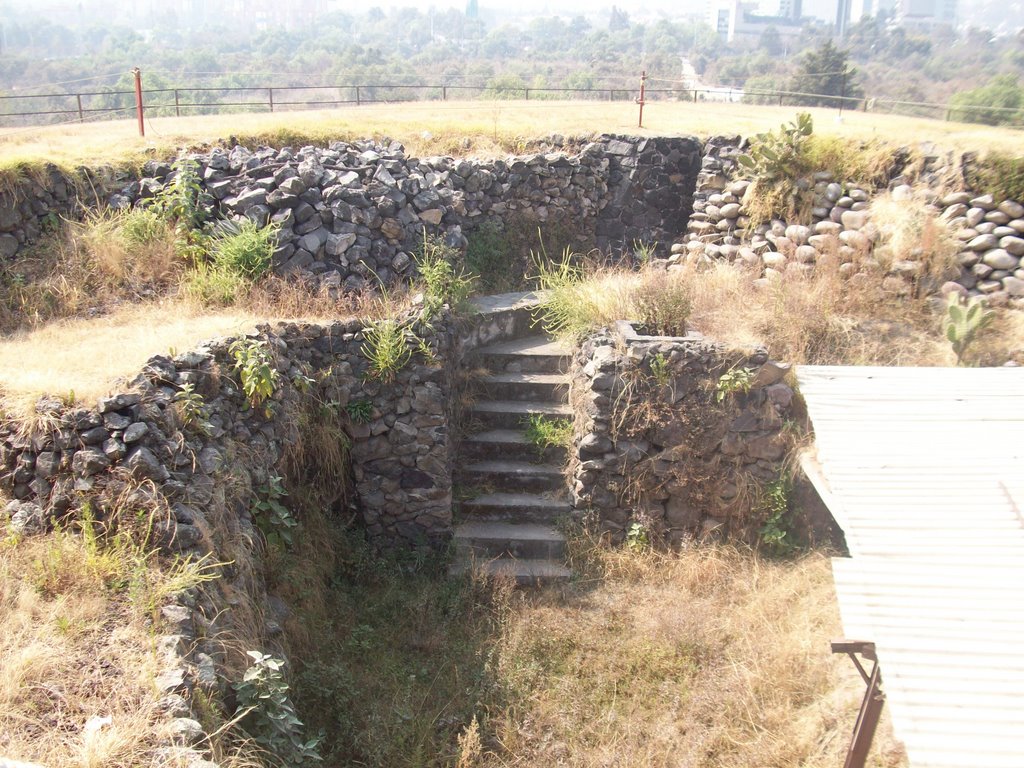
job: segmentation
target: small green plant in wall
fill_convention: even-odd
[[[364,339],[361,350],[369,365],[366,377],[390,383],[412,358],[412,353],[406,334],[406,324],[394,318],[386,318],[368,323],[363,332]]]
[[[351,401],[345,407],[346,412],[353,423],[358,424],[366,424],[372,419],[373,409],[373,404],[371,400],[365,398]]]
[[[737,393],[748,393],[754,380],[754,372],[749,368],[733,367],[720,376],[716,386],[716,401],[721,403],[730,395]]]
[[[184,427],[193,429],[202,434],[209,433],[211,426],[207,420],[208,416],[204,398],[200,393],[196,392],[193,384],[189,382],[184,384],[181,389],[174,397],[175,406]]]
[[[252,508],[254,520],[270,545],[290,547],[293,541],[293,533],[298,523],[281,500],[288,495],[282,484],[282,477],[270,476],[266,484],[256,489],[256,500]]]
[[[766,518],[759,532],[760,544],[772,556],[783,556],[793,551],[795,547],[789,528],[791,520],[790,519],[789,500],[791,485],[787,477],[782,476],[768,483],[762,491],[761,505]]]
[[[986,309],[980,299],[974,298],[964,305],[959,296],[952,292],[948,299],[944,324],[946,337],[956,355],[958,365],[964,365],[968,351],[984,330],[990,325],[994,318],[994,313],[990,310]]]
[[[661,387],[668,386],[671,380],[671,371],[669,362],[663,353],[660,352],[653,355],[650,362],[650,367],[652,376],[656,384]]]
[[[238,339],[228,349],[234,359],[234,369],[238,372],[244,393],[251,407],[256,408],[265,403],[273,394],[278,382],[279,374],[274,365],[271,353],[266,343],[258,340]]]

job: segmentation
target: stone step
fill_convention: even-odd
[[[551,420],[572,418],[572,412],[569,404],[532,401],[498,400],[482,400],[471,404],[469,411],[471,420],[477,421],[483,429],[520,429],[531,416],[538,415]]]
[[[495,429],[474,434],[463,439],[460,450],[461,458],[465,460],[477,460],[500,459],[536,462],[565,465],[567,451],[565,446],[548,446],[542,451],[528,439],[523,429]]]
[[[563,565],[546,559],[519,559],[507,557],[501,557],[489,560],[462,560],[452,563],[448,570],[451,576],[460,576],[473,569],[492,576],[513,578],[518,586],[541,586],[545,584],[568,581],[571,577],[571,571]]]
[[[564,559],[566,544],[565,536],[551,525],[535,523],[514,523],[494,521],[464,521],[454,528],[454,539],[456,550],[456,559],[481,561],[504,557],[560,561]]]
[[[520,400],[564,403],[568,397],[569,375],[546,373],[526,373],[504,372],[481,377],[478,382],[481,395],[491,400]]]
[[[558,492],[565,489],[565,480],[561,466],[546,464],[533,464],[528,462],[503,460],[489,460],[463,465],[458,472],[458,484],[465,488],[484,487],[497,492],[513,492],[535,493]]]
[[[495,492],[481,495],[460,503],[460,516],[475,521],[499,521],[521,523],[552,523],[571,514],[571,505],[564,497],[564,492],[560,494],[538,494]]]
[[[476,352],[480,364],[494,372],[565,373],[568,369],[568,363],[572,350],[570,346],[542,335],[536,335],[499,343],[480,348]]]

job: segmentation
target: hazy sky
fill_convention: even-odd
[[[659,15],[663,13],[671,17],[706,13],[709,0],[617,0],[613,3],[608,0],[518,0],[513,4],[496,0],[477,0],[482,9],[500,10],[507,13],[513,7],[517,10],[534,15],[583,13],[588,15],[608,11],[613,4],[635,16]],[[338,10],[361,13],[374,6],[388,9],[392,8],[415,7],[422,11],[431,7],[465,9],[466,0],[430,0],[426,3],[409,0],[327,0],[329,7]],[[834,19],[836,0],[803,0],[804,14],[818,16],[827,20]],[[77,0],[34,0],[31,7],[37,11],[74,8],[80,4]],[[777,0],[763,0],[766,8],[777,8]],[[21,2],[5,3],[0,2],[0,6],[19,6]],[[96,5],[95,0],[82,0],[87,5]]]

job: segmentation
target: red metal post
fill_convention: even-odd
[[[643,112],[645,101],[645,83],[647,78],[646,71],[643,71],[641,76],[640,95],[636,102],[639,104],[639,114],[638,127],[643,128]]]
[[[141,70],[137,67],[132,70],[135,81],[136,108],[138,120],[139,135],[145,138],[144,111],[142,95]]]

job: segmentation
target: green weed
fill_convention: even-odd
[[[278,383],[279,375],[266,342],[244,338],[234,341],[228,349],[234,360],[234,369],[239,375],[243,391],[251,407],[255,409],[266,402],[272,395]]]
[[[429,237],[424,230],[423,243],[416,257],[416,263],[423,289],[424,303],[421,314],[421,319],[428,322],[438,315],[444,306],[448,306],[456,314],[464,312],[467,308],[469,298],[472,294],[475,278],[456,265],[458,254],[439,238]]]
[[[730,394],[749,392],[754,378],[754,372],[750,369],[733,367],[721,375],[716,385],[716,402],[722,403]]]
[[[373,409],[373,404],[371,400],[365,399],[352,400],[346,405],[345,409],[352,422],[356,424],[366,424],[372,419]]]
[[[567,419],[548,419],[540,415],[532,415],[525,422],[525,434],[541,459],[550,448],[563,448],[568,449],[571,445],[573,437],[573,423]]]
[[[252,663],[245,673],[243,679],[233,686],[237,695],[238,705],[235,714],[246,731],[262,746],[268,749],[284,766],[297,768],[322,760],[317,749],[320,738],[307,739],[303,736],[304,726],[297,714],[290,697],[290,689],[285,677],[285,664],[283,660],[257,651],[247,651]]]
[[[412,352],[406,336],[407,324],[394,318],[386,318],[369,322],[363,331],[364,340],[360,350],[369,363],[367,377],[387,382],[392,381],[411,359]]]
[[[772,556],[783,556],[792,552],[797,545],[792,541],[789,528],[790,524],[789,498],[791,490],[791,485],[787,477],[781,477],[768,483],[764,488],[761,495],[761,510],[765,518],[759,533],[760,545]]]
[[[256,489],[256,499],[252,507],[253,517],[270,545],[288,548],[292,545],[294,531],[298,523],[289,510],[281,500],[288,495],[282,484],[282,477],[271,476],[264,485]]]

